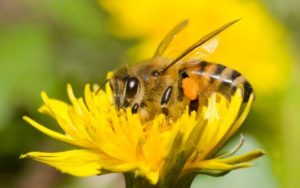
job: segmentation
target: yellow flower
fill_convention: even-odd
[[[241,17],[241,21],[220,35],[220,43],[215,53],[211,56],[209,60],[223,64],[233,68],[244,74],[256,90],[259,97],[262,94],[267,94],[284,89],[289,78],[292,62],[287,46],[286,33],[282,26],[271,17],[263,6],[258,1],[254,0],[243,1],[241,0],[226,0],[222,1],[212,0],[188,0],[184,1],[178,0],[143,0],[139,1],[129,0],[98,0],[101,6],[105,8],[111,15],[112,20],[111,25],[112,31],[117,35],[124,38],[142,38],[142,41],[129,52],[138,60],[151,57],[153,50],[168,31],[175,25],[182,20],[188,19],[190,23],[185,39],[190,45],[201,37],[222,25]]]
[[[188,187],[196,173],[203,173],[214,175],[221,175],[235,169],[251,166],[250,161],[264,154],[260,149],[240,156],[232,156],[238,148],[223,155],[216,155],[221,148],[238,129],[246,117],[251,107],[253,100],[253,95],[251,95],[248,104],[242,104],[243,90],[239,87],[230,101],[218,93],[213,93],[208,100],[208,105],[203,107],[198,113],[194,112],[189,114],[187,109],[174,123],[170,123],[164,115],[159,114],[150,122],[142,123],[137,115],[131,113],[130,109],[123,111],[117,111],[113,104],[111,87],[106,86],[106,92],[96,88],[92,89],[86,84],[84,99],[75,97],[70,84],[67,89],[71,104],[49,98],[43,91],[42,96],[44,104],[38,111],[49,115],[55,119],[64,133],[51,130],[28,117],[23,118],[34,127],[45,134],[56,139],[70,144],[79,148],[68,151],[50,153],[46,152],[30,152],[21,156],[21,158],[28,157],[54,167],[64,172],[76,176],[88,176],[114,172],[124,173],[126,182],[128,187],[145,187],[153,185],[160,187]]]

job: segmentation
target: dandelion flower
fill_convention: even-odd
[[[208,99],[207,105],[198,112],[189,113],[187,109],[173,124],[162,114],[158,114],[152,121],[142,122],[137,114],[132,114],[130,109],[118,111],[113,104],[112,92],[108,84],[105,91],[93,88],[86,84],[84,98],[76,98],[70,85],[66,87],[71,104],[48,97],[45,92],[41,93],[44,104],[39,110],[55,119],[62,130],[61,132],[51,130],[25,115],[24,120],[43,133],[55,139],[73,145],[76,149],[59,152],[31,152],[24,154],[21,158],[28,157],[56,168],[63,172],[76,176],[89,176],[117,172],[124,174],[127,187],[189,187],[193,179],[197,174],[222,175],[232,170],[251,166],[250,161],[262,155],[262,150],[255,150],[240,156],[233,156],[237,148],[225,154],[217,155],[220,149],[239,128],[250,110],[253,100],[252,94],[247,104],[243,104],[243,89],[239,87],[230,100],[217,93],[213,93]]]

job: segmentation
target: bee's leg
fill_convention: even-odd
[[[189,113],[191,113],[193,111],[197,111],[199,106],[199,101],[197,97],[195,100],[191,100],[189,104]]]
[[[132,114],[133,114],[137,113],[139,106],[139,104],[135,103],[131,109]]]
[[[183,100],[184,94],[182,84],[182,80],[189,77],[185,70],[184,69],[180,69],[178,73],[180,78],[178,82],[178,91],[179,95],[178,96],[178,100],[181,101]],[[191,100],[189,104],[189,112],[196,111],[197,111],[199,106],[199,101],[197,97],[195,100]]]
[[[185,78],[189,77],[185,70],[181,69],[180,69],[178,73],[179,74],[178,87],[178,95],[177,99],[180,101],[182,101],[184,96],[184,93],[182,85],[182,80]]]
[[[164,114],[167,115],[169,114],[169,112],[167,108],[167,105],[171,97],[173,91],[173,87],[171,86],[170,86],[164,91],[161,101],[161,109]]]
[[[181,69],[180,69],[178,73],[181,79],[183,79],[189,77],[185,70]]]

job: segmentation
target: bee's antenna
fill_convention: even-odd
[[[240,20],[241,19],[237,19],[237,20],[232,21],[215,30],[201,38],[201,39],[188,48],[180,55],[176,58],[168,65],[161,70],[160,73],[162,74],[167,70],[181,59],[187,55],[192,51],[198,47],[205,43],[220,33],[232,25]]]
[[[125,71],[125,77],[128,77],[129,76],[128,71],[128,64],[126,64]]]
[[[97,90],[95,93],[98,94],[98,92],[102,89],[103,89],[106,84],[110,79],[106,79]]]

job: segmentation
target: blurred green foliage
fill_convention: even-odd
[[[66,83],[71,83],[76,93],[80,96],[85,83],[96,83],[101,84],[106,76],[106,72],[129,62],[126,51],[136,40],[125,41],[114,37],[107,28],[108,16],[95,1],[79,0],[74,1],[68,0],[46,0],[42,1],[34,0],[23,1],[19,0],[1,0],[0,5],[0,107],[0,187],[59,187],[67,187],[74,184],[71,178],[43,165],[26,160],[19,160],[19,155],[27,151],[56,148],[57,143],[36,131],[22,121],[22,116],[26,114],[42,122],[47,122],[35,111],[41,103],[40,96],[40,91],[47,91],[49,96],[66,100]],[[246,132],[254,134],[270,154],[263,161],[258,163],[258,169],[262,169],[262,173],[258,173],[267,181],[255,187],[276,187],[279,180],[284,182],[279,184],[290,188],[299,183],[297,175],[300,165],[298,146],[300,134],[300,119],[299,115],[300,97],[299,58],[296,53],[299,49],[300,34],[299,15],[300,3],[296,0],[287,2],[282,0],[263,0],[265,4],[277,19],[281,20],[287,27],[291,35],[291,48],[295,53],[295,61],[294,76],[288,86],[286,92],[261,97],[261,101],[257,101],[255,108],[244,127]],[[238,171],[220,183],[224,186],[228,185],[245,186],[241,184],[230,184],[236,176],[240,172]],[[200,181],[199,185],[213,187],[220,187],[218,182],[213,184],[211,179]],[[48,180],[39,184],[34,181],[39,181],[41,174],[47,174]],[[244,178],[256,174],[255,170],[243,176]],[[51,121],[50,125],[54,127],[55,122]],[[270,157],[272,161],[272,169],[270,165]],[[250,143],[255,143],[250,138]]]

